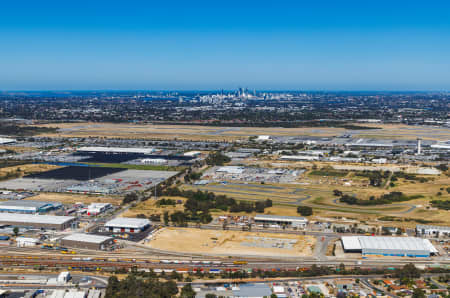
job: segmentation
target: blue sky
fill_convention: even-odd
[[[158,90],[167,89],[190,90],[233,89],[239,86],[259,89],[324,90],[450,90],[450,1],[362,1],[301,1],[233,1],[113,1],[70,1],[0,1],[0,90],[40,90],[141,89]]]

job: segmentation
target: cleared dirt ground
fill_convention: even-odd
[[[26,199],[28,200],[51,201],[56,201],[60,202],[64,204],[73,204],[79,202],[84,204],[97,203],[110,203],[115,205],[119,205],[122,201],[122,199],[118,197],[99,196],[91,195],[74,194],[52,193],[41,193],[37,195]]]
[[[189,228],[164,228],[157,233],[152,240],[147,243],[148,246],[157,249],[170,251],[191,253],[210,254],[226,256],[242,256],[251,255],[280,257],[287,256],[311,256],[313,251],[316,240],[313,236],[308,236],[281,234],[234,231],[225,231],[205,230]],[[263,237],[268,241],[278,240],[279,242],[292,240],[297,242],[290,249],[286,248],[280,248],[250,247],[245,245],[245,243],[253,241],[254,237]]]

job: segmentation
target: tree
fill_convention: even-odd
[[[415,288],[412,295],[412,298],[425,298],[426,296],[423,290],[419,288]]]
[[[207,293],[205,296],[205,298],[217,298],[217,295],[211,293]]]
[[[18,227],[14,227],[13,230],[14,235],[17,237],[19,233],[19,228]]]
[[[216,151],[209,154],[205,161],[209,165],[215,166],[216,165],[221,166],[231,161],[232,160],[228,157],[217,151]]]
[[[165,211],[163,215],[164,224],[167,226],[169,225],[169,215],[168,211]]]
[[[196,293],[193,289],[190,283],[182,287],[180,297],[185,298],[195,298]]]
[[[303,216],[311,216],[313,213],[313,209],[311,207],[307,206],[298,206],[297,209],[297,213],[301,214]]]
[[[339,197],[343,195],[342,191],[336,189],[334,190],[333,191],[334,196],[338,196]]]
[[[132,202],[137,200],[138,198],[138,197],[137,193],[134,192],[126,194],[123,200],[122,204],[124,205]]]

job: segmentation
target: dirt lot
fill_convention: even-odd
[[[73,204],[79,202],[86,204],[95,203],[110,203],[115,205],[119,205],[123,199],[119,197],[100,196],[92,195],[73,194],[55,193],[41,193],[35,196],[28,198],[29,200],[50,201],[56,201],[60,202],[64,204]]]
[[[235,231],[225,231],[205,230],[189,228],[164,228],[157,233],[152,240],[148,242],[148,246],[157,249],[180,252],[193,253],[210,254],[227,256],[238,255],[242,256],[251,255],[280,257],[285,256],[311,256],[316,240],[313,236],[306,236],[282,234],[262,233]],[[289,248],[274,247],[267,243],[283,243],[288,241],[296,242]]]

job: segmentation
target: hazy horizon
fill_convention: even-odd
[[[0,11],[0,32],[2,39],[0,50],[0,90],[24,91],[33,90],[207,90],[234,89],[241,85],[261,90],[331,90],[354,91],[371,90],[394,91],[450,91],[450,4],[447,0],[428,3],[421,1],[381,1],[373,2],[349,1],[341,2],[326,0],[312,3],[308,1],[229,1],[222,3],[207,1],[173,1],[169,3],[149,1],[101,1],[90,1],[23,1],[2,3]]]

